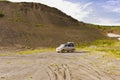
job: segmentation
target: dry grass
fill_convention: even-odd
[[[31,54],[44,52],[48,52],[55,51],[55,49],[53,48],[44,48],[46,49],[41,49],[29,50],[21,51],[17,53],[19,54]]]

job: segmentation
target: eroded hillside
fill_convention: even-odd
[[[59,10],[39,3],[28,3],[22,2],[24,3],[19,3],[3,2],[4,1],[0,2],[0,12],[1,16],[0,17],[0,46],[5,47],[29,47],[33,48],[40,47],[54,47],[58,45],[59,44],[64,43],[68,41],[73,41],[77,43],[77,44],[80,43],[93,41],[97,39],[100,39],[105,38],[104,34],[97,29],[95,28],[90,27],[84,23],[82,22],[80,22],[65,14]]]

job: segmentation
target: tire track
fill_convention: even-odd
[[[48,74],[50,80],[71,80],[71,74],[69,68],[67,64],[63,64],[59,66],[55,65],[57,66],[53,66],[53,65],[48,66],[47,74]]]

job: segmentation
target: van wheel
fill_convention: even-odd
[[[64,53],[66,51],[64,49],[60,52]]]
[[[57,53],[60,53],[60,51],[57,51]]]
[[[71,50],[71,52],[74,52],[76,50]]]
[[[66,52],[71,52],[69,50]]]

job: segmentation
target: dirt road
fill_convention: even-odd
[[[20,55],[4,56],[0,56],[0,80],[120,80],[120,58],[116,58],[113,56],[109,55],[105,53],[101,53],[97,52],[92,53],[85,51],[79,51],[81,52],[71,53],[61,53],[63,54],[53,52],[45,53],[39,53],[27,55]]]

